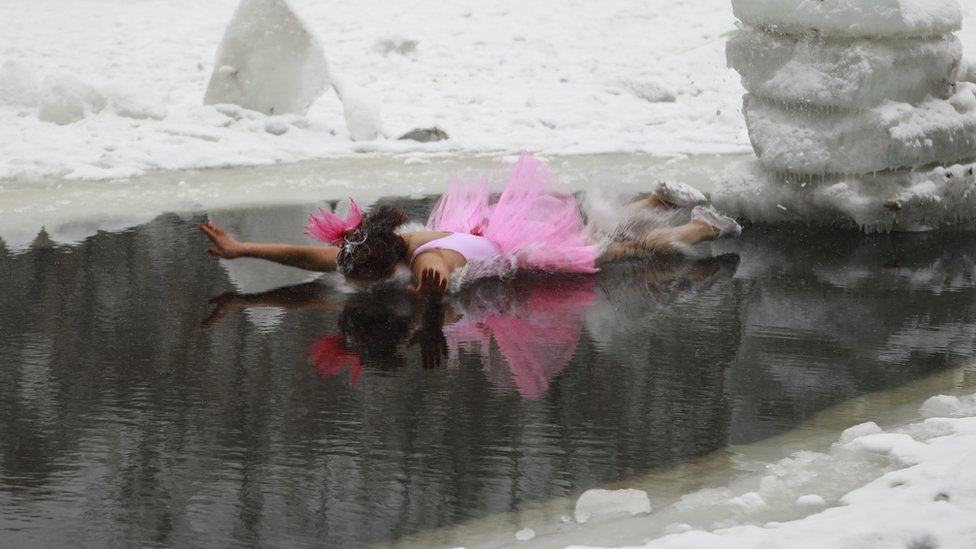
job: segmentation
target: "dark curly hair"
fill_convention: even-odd
[[[362,224],[352,233],[346,236],[346,241],[341,247],[337,259],[338,271],[349,278],[363,280],[377,280],[387,278],[394,273],[398,262],[407,256],[407,243],[395,230],[407,221],[407,216],[403,210],[392,205],[382,204],[374,206],[364,217]]]
[[[357,294],[349,300],[338,318],[338,327],[346,339],[346,347],[356,352],[364,362],[372,363],[383,368],[398,368],[404,365],[404,358],[399,352],[399,346],[409,334],[409,317],[399,316],[390,304],[397,300],[397,293],[379,291]]]

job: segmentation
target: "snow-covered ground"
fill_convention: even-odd
[[[371,152],[440,151],[509,153],[523,148],[553,154],[612,152],[695,153],[749,152],[741,111],[741,86],[737,75],[726,67],[723,34],[735,28],[729,0],[562,2],[554,0],[481,2],[474,0],[406,4],[389,0],[341,2],[291,1],[320,38],[332,70],[352,91],[382,106],[382,128],[391,138],[368,142],[350,141],[339,101],[331,90],[316,102],[306,117],[289,117],[269,124],[284,135],[268,133],[269,121],[261,115],[230,116],[201,104],[217,48],[237,0],[142,0],[134,2],[118,0],[0,2],[0,66],[8,65],[0,80],[0,177],[63,175],[73,178],[108,178],[135,175],[147,170],[265,163]],[[26,95],[67,78],[68,72],[103,96],[104,109],[65,126],[41,121]],[[408,130],[435,126],[447,131],[450,140],[424,145],[394,139]],[[964,2],[968,25],[961,36],[967,52],[976,58],[976,7]]]

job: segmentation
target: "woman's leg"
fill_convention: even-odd
[[[612,243],[604,254],[599,258],[599,262],[609,262],[622,259],[642,257],[656,253],[676,253],[686,248],[702,242],[716,239],[720,233],[716,228],[701,220],[693,220],[689,223],[676,227],[655,229],[636,239]]]
[[[661,181],[651,195],[625,206],[625,211],[631,214],[636,213],[645,208],[669,209],[698,206],[707,203],[707,198],[699,190],[689,185],[679,182],[665,182]]]
[[[599,262],[608,262],[628,258],[641,257],[656,253],[675,253],[702,242],[714,240],[720,237],[736,236],[741,233],[741,228],[733,219],[720,215],[713,211],[699,206],[693,210],[691,221],[681,226],[651,230],[640,237],[630,240],[612,243],[604,254],[599,258]]]

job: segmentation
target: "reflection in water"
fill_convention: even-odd
[[[507,280],[487,279],[461,293],[447,296],[443,302],[431,300],[418,306],[405,291],[386,289],[346,297],[317,284],[307,284],[256,294],[226,294],[210,301],[217,306],[203,324],[210,326],[236,308],[311,308],[340,310],[337,323],[340,333],[326,335],[312,344],[309,354],[318,373],[330,377],[346,371],[352,386],[360,380],[364,361],[385,368],[401,368],[405,362],[398,346],[404,342],[419,348],[424,369],[441,368],[445,359],[450,366],[459,366],[461,352],[475,353],[492,378],[504,386],[513,385],[524,399],[544,396],[552,379],[559,375],[575,355],[589,309],[599,300],[594,277],[538,276]],[[721,272],[731,278],[738,262],[736,254],[696,260],[668,256],[653,262],[632,262],[609,268],[600,291],[601,314],[619,319],[621,315],[606,315],[624,303],[640,303],[641,311],[654,301],[666,303],[714,281]]]
[[[242,290],[202,249],[194,221],[165,216],[131,230],[97,233],[76,247],[43,246],[15,255],[0,251],[0,511],[0,539],[9,546],[347,546],[385,540],[557,497],[788,429],[819,410],[862,393],[903,385],[974,353],[976,281],[970,257],[976,234],[872,236],[753,233],[715,249],[716,259],[619,264],[592,278],[526,279],[478,285],[435,308],[416,303],[398,290],[345,294],[322,282],[241,296],[294,281],[269,274],[255,290]],[[259,326],[247,318],[260,311],[277,319]]]

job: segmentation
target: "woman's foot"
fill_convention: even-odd
[[[707,203],[707,197],[699,190],[685,183],[674,181],[671,182],[663,181],[657,185],[652,196],[657,198],[659,202],[668,207],[677,208],[698,206]]]
[[[741,234],[741,226],[733,219],[729,217],[721,215],[712,209],[701,206],[696,206],[692,212],[692,222],[697,222],[706,224],[711,227],[716,231],[716,238],[720,238],[735,237]]]

